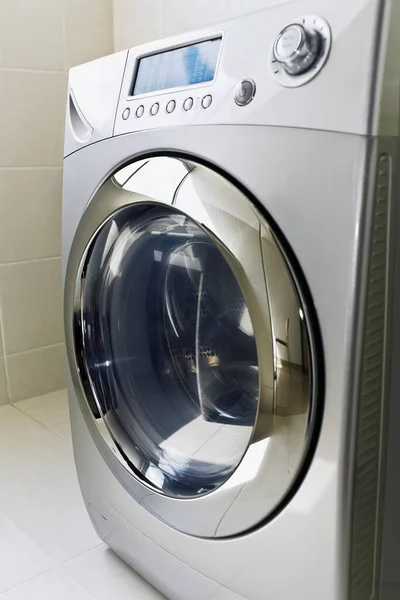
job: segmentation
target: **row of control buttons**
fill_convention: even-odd
[[[211,105],[213,100],[211,95],[207,95],[202,98],[201,104],[204,109],[208,109]],[[183,104],[183,109],[187,112],[193,108],[194,104],[194,100],[192,97],[188,97]],[[166,106],[166,111],[169,115],[174,112],[176,108],[176,100],[170,100]],[[159,102],[155,102],[150,109],[150,116],[156,116],[160,110],[160,106]],[[140,105],[136,110],[136,118],[140,119],[144,115],[145,109],[143,105]],[[130,108],[127,108],[123,111],[122,116],[123,120],[127,120],[130,115]]]

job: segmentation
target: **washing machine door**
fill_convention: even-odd
[[[186,157],[160,156],[133,162],[114,174],[93,197],[86,210],[76,236],[67,275],[72,282],[74,314],[65,316],[74,353],[71,369],[79,380],[80,397],[96,423],[100,435],[129,477],[128,487],[136,498],[144,490],[142,505],[174,527],[197,535],[223,537],[246,530],[277,512],[294,492],[307,466],[317,428],[318,396],[318,362],[310,304],[305,302],[297,274],[297,265],[291,263],[275,229],[249,196],[223,175]],[[248,497],[253,499],[253,509],[238,519],[235,511]],[[202,526],[205,509],[209,510],[207,525]]]

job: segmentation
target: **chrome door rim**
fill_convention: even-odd
[[[81,377],[81,370],[75,354],[80,351],[75,346],[74,335],[75,319],[80,310],[81,295],[80,280],[92,244],[97,235],[108,221],[123,208],[141,203],[148,205],[151,201],[146,196],[141,197],[122,191],[117,200],[107,194],[113,185],[108,179],[89,202],[79,225],[72,248],[68,264],[65,298],[65,319],[66,335],[70,367],[78,399],[84,414],[89,415],[91,420],[96,426],[95,440],[102,452],[107,454],[108,460],[117,460],[131,477],[128,487],[131,494],[138,499],[144,496],[154,495],[161,499],[157,504],[157,508],[147,506],[157,517],[181,531],[202,537],[227,537],[248,531],[278,514],[293,495],[298,488],[307,470],[319,432],[319,417],[322,407],[322,355],[317,324],[312,305],[304,296],[305,288],[304,280],[300,285],[301,274],[293,266],[294,259],[288,260],[287,251],[283,249],[277,227],[272,226],[272,220],[265,218],[255,206],[256,202],[246,190],[245,194],[247,199],[272,234],[276,243],[280,250],[294,282],[306,323],[312,367],[313,383],[307,435],[303,457],[293,478],[290,485],[275,508],[266,514],[264,519],[258,519],[250,526],[243,527],[239,524],[223,535],[204,533],[186,523],[179,525],[179,519],[175,515],[169,516],[172,503],[179,506],[178,511],[182,509],[182,504],[195,521],[197,508],[201,504],[213,511],[219,511],[219,496],[225,485],[205,496],[187,501],[166,496],[140,479],[122,454],[116,441],[108,429],[94,419],[88,407],[88,390],[84,388]],[[261,435],[263,426],[258,419],[248,446],[250,449]],[[217,237],[207,230],[217,246],[229,257],[223,236]],[[199,165],[204,165],[204,161],[185,156],[170,155],[176,158]],[[223,173],[224,178],[243,191],[234,180]],[[237,264],[231,259],[231,264],[238,278]],[[219,172],[214,166],[205,165],[214,172]],[[240,470],[242,461],[235,470]],[[75,316],[71,319],[71,308]],[[184,212],[192,219],[189,211]],[[199,227],[204,228],[202,224],[198,223]],[[165,502],[165,512],[162,507]]]

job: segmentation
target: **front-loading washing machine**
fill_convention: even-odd
[[[396,309],[396,259],[400,102],[400,66],[397,30],[400,26],[400,3],[395,0],[282,0],[270,8],[198,31],[137,47],[73,69],[69,78],[65,147],[63,210],[63,254],[66,340],[69,368],[69,399],[77,470],[86,506],[99,536],[128,563],[171,600],[387,600],[395,597],[400,567],[399,472],[395,453],[400,424],[398,368],[400,326]]]

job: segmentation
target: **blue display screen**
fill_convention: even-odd
[[[217,38],[145,57],[139,60],[137,72],[132,95],[138,95],[177,87],[181,87],[208,82],[214,80],[222,38]]]

